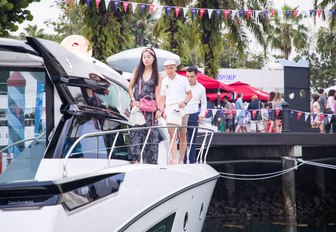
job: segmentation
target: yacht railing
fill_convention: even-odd
[[[113,153],[117,146],[116,144],[120,134],[124,135],[128,134],[132,131],[147,131],[145,139],[142,144],[133,144],[122,146],[118,146],[118,148],[123,147],[127,148],[130,146],[135,146],[140,145],[142,146],[140,154],[140,163],[143,164],[143,154],[145,150],[146,145],[150,144],[149,142],[149,138],[153,130],[159,130],[168,136],[168,137],[158,143],[169,141],[169,148],[167,152],[167,165],[172,149],[172,141],[170,141],[169,135],[167,129],[170,128],[174,128],[174,134],[173,138],[176,138],[177,132],[179,128],[192,128],[193,130],[191,141],[187,146],[187,150],[186,154],[187,156],[187,160],[189,160],[190,149],[193,144],[193,139],[195,135],[196,129],[202,129],[202,133],[198,132],[198,137],[203,137],[202,142],[200,143],[200,148],[197,154],[196,163],[206,163],[207,156],[214,133],[214,131],[210,129],[201,127],[193,126],[178,126],[180,127],[172,126],[153,126],[151,127],[138,127],[122,129],[114,130],[103,131],[99,132],[87,133],[79,137],[71,146],[67,152],[64,158],[63,165],[63,176],[66,177],[67,175],[67,169],[68,159],[72,157],[77,152],[74,152],[76,148],[84,139],[96,137],[97,141],[100,136],[115,134],[109,153],[107,157],[107,167],[110,167]],[[96,147],[94,151],[98,154],[99,148],[100,147]],[[196,142],[195,145],[198,145]],[[106,148],[103,149],[106,150]]]
[[[0,150],[0,153],[2,153],[10,148],[22,143],[24,143],[30,141],[35,140],[36,143],[38,143],[41,139],[46,133],[47,132],[44,132],[36,137],[34,137],[26,139],[20,140],[16,142],[10,144]]]

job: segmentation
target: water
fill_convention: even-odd
[[[319,221],[312,224],[298,224],[298,227],[291,228],[287,225],[281,223],[277,223],[266,221],[255,221],[253,222],[248,222],[248,224],[238,225],[240,224],[229,224],[217,225],[213,225],[206,223],[203,228],[202,232],[259,232],[336,232],[336,223],[332,223],[322,222]]]

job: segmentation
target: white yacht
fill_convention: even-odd
[[[139,130],[128,125],[129,105],[129,97],[127,93],[128,82],[108,66],[92,58],[84,58],[51,41],[29,37],[24,41],[0,39],[0,134],[0,229],[5,232],[71,232],[75,231],[88,232],[96,231],[100,232],[129,231],[140,232],[187,231],[194,232],[201,231],[213,191],[219,174],[206,163],[206,156],[212,136],[212,131],[206,132],[198,154],[198,164],[188,164],[166,165],[169,151],[163,127],[147,128],[148,135],[154,130],[159,130],[163,138],[159,144],[159,164],[131,164],[127,159],[127,148],[136,144],[131,144],[129,137],[130,130]]]

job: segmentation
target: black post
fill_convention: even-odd
[[[220,88],[217,88],[217,107],[219,110],[220,106],[220,99],[221,101],[220,96]]]
[[[289,125],[289,108],[288,110],[289,104],[287,102],[283,102],[282,105],[283,118],[282,119],[282,132],[290,132]]]

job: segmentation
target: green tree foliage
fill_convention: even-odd
[[[104,61],[111,55],[117,53],[130,47],[132,43],[132,37],[130,31],[130,29],[126,23],[129,13],[124,13],[122,8],[122,4],[120,2],[117,10],[115,9],[114,2],[111,0],[106,10],[105,1],[101,1],[99,6],[96,8],[96,1],[91,0],[88,7],[84,7],[83,13],[84,17],[83,19],[84,25],[83,32],[84,36],[88,39],[92,46],[93,56],[98,59]],[[81,0],[79,4],[87,4],[85,0]]]
[[[1,0],[0,3],[0,37],[5,37],[9,36],[9,32],[14,32],[18,30],[18,26],[15,24],[19,23],[20,24],[27,20],[31,21],[33,18],[30,11],[25,9],[29,6],[30,3],[34,2],[38,2],[41,0],[19,0],[21,1],[13,0]]]
[[[161,48],[175,53],[181,56],[182,58],[185,51],[183,48],[183,39],[180,33],[184,30],[183,28],[183,24],[179,23],[179,20],[182,20],[183,14],[182,9],[179,13],[178,17],[175,16],[175,9],[171,10],[169,16],[167,7],[162,14],[154,29],[154,35],[160,39],[161,43]],[[167,6],[174,6],[185,7],[188,1],[178,0],[159,0],[160,4]]]
[[[314,89],[322,88],[326,88],[332,86],[336,84],[336,56],[334,55],[336,51],[336,44],[335,35],[331,31],[326,28],[322,27],[318,32],[317,37],[316,49],[312,50],[307,49],[301,56],[296,56],[295,60],[304,58],[309,62],[310,70],[310,75],[311,87]]]
[[[308,39],[308,29],[305,25],[300,23],[303,20],[302,15],[296,17],[291,13],[298,8],[291,8],[285,5],[283,8],[283,13],[282,17],[279,17],[278,12],[275,16],[274,20],[274,24],[272,28],[268,37],[268,41],[270,42],[271,48],[275,49],[279,49],[282,53],[284,58],[288,59],[294,47],[299,51],[302,51],[305,47],[307,43]],[[290,12],[289,16],[286,15],[286,11]]]

